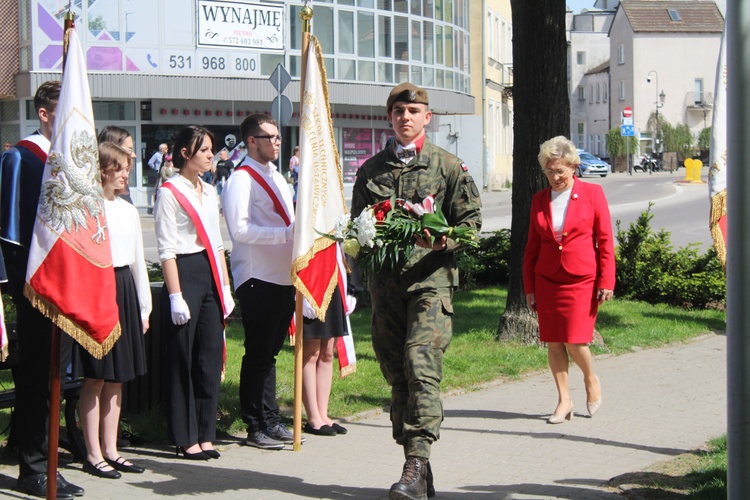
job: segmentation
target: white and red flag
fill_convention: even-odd
[[[98,159],[98,148],[85,61],[76,31],[68,29],[69,44],[51,144],[42,180],[41,192],[31,245],[24,293],[31,303],[96,358],[101,358],[110,350],[121,334],[111,251],[103,202]]]
[[[300,105],[300,159],[292,270],[292,282],[313,308],[321,321],[325,321],[325,315],[335,288],[346,282],[339,265],[338,244],[333,240],[318,233],[332,233],[337,219],[347,214],[339,156],[335,143],[328,99],[328,89],[322,53],[318,40],[311,35],[308,48],[305,84]],[[353,343],[337,345],[342,372],[353,371],[354,362]],[[347,296],[345,287],[341,291],[343,299]]]
[[[710,228],[716,251],[722,263],[726,268],[727,230],[727,172],[728,168],[727,157],[728,144],[727,139],[727,69],[726,46],[726,28],[722,37],[719,61],[717,66],[711,135],[710,150],[709,191],[711,204],[710,213]]]

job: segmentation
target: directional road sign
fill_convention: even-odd
[[[622,125],[621,128],[621,136],[635,136],[634,129],[634,125]]]

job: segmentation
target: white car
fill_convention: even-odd
[[[586,175],[597,175],[604,177],[611,173],[611,167],[609,164],[590,153],[584,150],[577,150],[581,162],[575,173],[578,177],[582,177]]]

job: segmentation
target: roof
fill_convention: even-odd
[[[609,70],[610,64],[610,60],[608,60],[592,68],[585,72],[585,75],[598,74],[596,73],[608,72]]]
[[[639,0],[623,0],[620,5],[628,20],[634,32],[692,33],[722,33],[724,25],[724,19],[715,2],[711,0],[706,1],[696,0],[689,1]],[[669,10],[677,11],[680,20],[671,20]]]

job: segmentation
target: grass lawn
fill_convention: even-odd
[[[537,346],[526,346],[497,342],[495,335],[501,313],[504,309],[507,293],[503,286],[456,292],[454,299],[454,336],[444,360],[443,391],[468,390],[501,377],[512,378],[547,367],[546,350]],[[621,354],[635,349],[657,347],[676,342],[684,342],[710,331],[725,330],[725,315],[723,311],[707,310],[690,311],[674,307],[621,300],[616,300],[604,304],[600,309],[597,326],[606,344],[606,348],[594,348],[595,353]],[[348,417],[365,411],[384,408],[389,402],[389,389],[382,376],[371,345],[369,307],[361,306],[351,317],[357,357],[357,372],[343,379],[334,378],[329,412],[332,418]],[[220,431],[241,436],[245,427],[240,418],[238,392],[240,366],[243,353],[243,331],[239,321],[228,324],[227,335],[228,360],[226,378],[221,387],[219,405]],[[293,401],[293,347],[286,345],[277,360],[278,396],[283,413],[291,420]],[[166,440],[165,424],[158,407],[145,414],[124,416],[133,431],[152,442]],[[11,374],[4,370],[0,375],[0,384],[12,388]],[[0,430],[5,429],[9,418],[9,409],[0,412]]]

